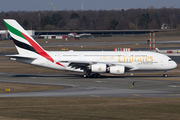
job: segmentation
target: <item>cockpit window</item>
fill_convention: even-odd
[[[167,60],[170,61],[174,61],[171,59]]]

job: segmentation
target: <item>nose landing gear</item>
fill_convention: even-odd
[[[163,77],[168,77],[167,73],[168,72],[164,71]]]

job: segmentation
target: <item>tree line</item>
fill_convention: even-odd
[[[25,11],[17,11],[3,12],[3,10],[0,14],[0,19],[16,19],[25,29],[44,30],[131,30],[152,29],[160,29],[163,24],[167,25],[169,29],[180,29],[180,9],[168,8],[163,8],[159,9],[131,9],[124,11],[126,10],[108,10],[110,11],[105,10],[93,11],[91,10],[85,11],[33,11],[29,12]],[[1,21],[0,24],[0,28],[1,30],[6,29],[6,28],[3,21]]]

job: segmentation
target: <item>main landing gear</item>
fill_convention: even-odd
[[[83,78],[90,78],[91,77],[96,78],[100,78],[102,76],[98,73],[94,73],[94,74],[89,73],[85,73],[83,76],[85,77]]]
[[[168,77],[167,73],[168,72],[164,71],[163,77]]]

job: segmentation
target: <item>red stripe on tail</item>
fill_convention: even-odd
[[[39,45],[30,38],[21,32],[22,34],[26,39],[33,47],[37,52],[38,53],[45,58],[50,61],[54,63],[54,61],[51,56],[46,53]],[[65,67],[65,66],[61,64],[56,62],[56,64],[61,66]]]

